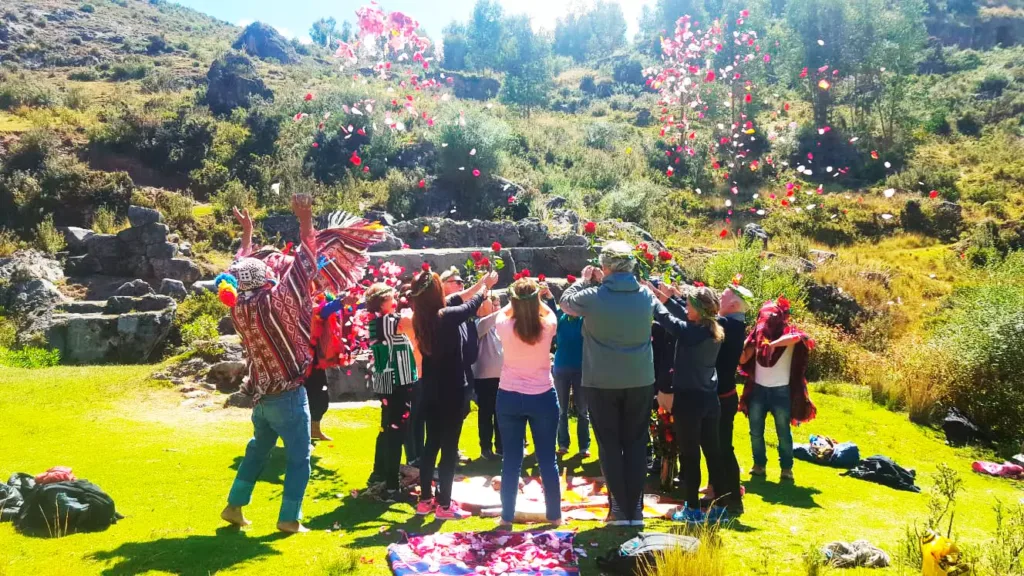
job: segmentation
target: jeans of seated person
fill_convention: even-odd
[[[568,449],[570,445],[570,437],[568,427],[568,413],[570,393],[576,408],[577,418],[577,439],[579,452],[589,451],[591,442],[589,413],[585,396],[581,392],[582,373],[578,371],[568,371],[554,370],[553,377],[560,408],[557,439],[557,444],[560,449]]]
[[[279,522],[293,522],[302,519],[302,501],[311,473],[310,462],[310,423],[311,419],[307,394],[304,387],[300,386],[286,392],[262,397],[253,410],[252,419],[254,434],[246,448],[245,455],[239,467],[228,497],[228,503],[232,506],[244,506],[249,504],[258,477],[265,466],[279,437],[283,440],[287,461]]]
[[[496,410],[503,443],[502,478],[500,493],[502,505],[502,520],[513,522],[524,453],[524,440],[528,423],[531,430],[536,456],[544,490],[547,521],[554,521],[561,518],[560,480],[555,450],[555,441],[559,410],[557,394],[553,388],[541,394],[525,394],[499,389],[497,393]]]
[[[618,501],[626,520],[638,520],[643,518],[636,513],[642,500],[647,473],[646,466],[647,450],[650,439],[649,426],[654,386],[650,385],[620,389],[606,389],[590,387],[583,387],[598,448],[601,467],[610,495]]]
[[[764,467],[767,463],[767,456],[764,436],[767,414],[772,414],[778,438],[778,449],[780,465],[783,470],[790,470],[793,466],[793,443],[790,423],[791,419],[790,386],[772,387],[755,386],[748,404],[749,426],[754,465]]]

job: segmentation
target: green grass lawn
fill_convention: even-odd
[[[181,396],[146,379],[152,367],[64,367],[33,371],[5,368],[0,375],[0,413],[2,417],[0,477],[19,471],[38,473],[53,465],[65,465],[110,492],[126,519],[104,532],[49,539],[21,536],[8,524],[0,525],[0,575],[45,574],[209,574],[218,572],[315,574],[334,573],[346,557],[366,558],[353,569],[357,574],[387,574],[384,547],[397,539],[399,528],[411,532],[491,529],[493,519],[423,524],[407,504],[386,505],[349,497],[350,490],[363,488],[370,469],[378,416],[375,409],[331,410],[324,427],[336,440],[315,448],[313,475],[305,501],[306,522],[314,532],[286,538],[274,531],[285,462],[280,448],[258,486],[247,513],[255,526],[242,532],[225,528],[218,517],[251,429],[246,410],[203,411],[180,406]],[[925,516],[927,495],[903,492],[841,476],[836,470],[797,462],[795,486],[779,486],[774,462],[767,481],[747,482],[746,515],[723,534],[732,574],[803,574],[799,556],[811,543],[866,538],[891,551],[906,524]],[[936,432],[911,424],[904,415],[889,412],[862,400],[818,393],[819,419],[795,432],[802,442],[810,432],[858,442],[864,455],[885,454],[920,471],[922,486],[930,486],[928,477],[942,461],[961,471],[966,487],[958,509],[958,531],[963,540],[982,543],[995,523],[991,507],[997,497],[1015,504],[1024,494],[1009,481],[983,477],[970,472],[972,452],[947,448]],[[592,557],[632,535],[627,530],[577,522],[578,541],[591,555],[582,562],[583,574],[597,574]],[[745,417],[736,419],[740,465],[751,465]],[[478,455],[475,419],[471,417],[464,430],[462,446],[470,456]],[[596,462],[569,457],[570,473],[598,473]],[[669,530],[672,522],[650,522],[648,529]],[[469,471],[498,471],[492,464]]]

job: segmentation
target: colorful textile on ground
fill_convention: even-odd
[[[747,406],[755,387],[755,371],[758,364],[768,367],[774,366],[784,353],[786,348],[770,350],[767,344],[785,335],[796,335],[800,337],[800,342],[794,346],[790,378],[791,417],[793,424],[805,423],[814,419],[816,415],[816,408],[809,398],[809,393],[805,377],[810,351],[816,346],[810,336],[789,322],[789,302],[780,297],[777,302],[773,301],[766,302],[761,308],[755,327],[746,340],[745,346],[755,345],[758,352],[740,367],[740,373],[748,378],[740,400],[740,411],[746,414]]]
[[[561,500],[562,517],[566,520],[605,520],[609,511],[609,500],[606,488],[602,480],[583,477],[562,478]],[[500,477],[477,476],[473,477],[457,477],[452,489],[452,500],[456,502],[465,510],[483,517],[497,517],[501,515]],[[543,488],[540,478],[527,478],[521,480],[514,519],[517,523],[546,523],[546,512]],[[670,518],[681,504],[656,495],[647,495],[644,500],[643,513],[645,517]]]
[[[1008,462],[1003,464],[981,461],[974,461],[971,468],[978,473],[999,477],[1009,478],[1019,480],[1024,480],[1024,467]]]
[[[798,444],[794,446],[794,457],[801,460],[834,467],[848,469],[857,465],[860,460],[858,446],[850,442],[840,443],[828,437],[811,434],[809,444]]]
[[[390,395],[396,387],[404,387],[413,384],[417,378],[417,369],[412,344],[408,336],[397,331],[401,318],[396,312],[374,318],[369,324],[370,349],[373,355],[371,378],[372,389],[375,394]]]
[[[449,575],[563,576],[580,574],[573,545],[574,533],[565,531],[544,531],[540,532],[521,532],[441,533],[407,537],[405,543],[389,545],[387,555],[388,561],[396,576],[431,573]]]
[[[865,540],[859,540],[852,543],[838,541],[827,544],[822,548],[822,552],[828,564],[837,568],[853,568],[857,567],[874,568],[882,568],[890,566],[890,558],[888,554]]]
[[[316,251],[308,242],[302,242],[294,260],[281,277],[281,281],[275,286],[242,293],[231,313],[236,332],[240,335],[247,354],[248,374],[242,385],[243,392],[254,396],[257,403],[263,395],[281,393],[301,385],[313,364],[313,350],[310,345],[311,339],[312,305],[310,301],[312,280],[316,272]]]

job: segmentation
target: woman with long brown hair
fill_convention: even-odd
[[[451,489],[458,460],[458,444],[465,415],[463,408],[468,384],[463,364],[460,326],[475,316],[484,299],[486,292],[498,281],[496,271],[485,275],[469,289],[461,293],[463,304],[456,306],[445,306],[444,292],[438,275],[427,269],[416,275],[411,285],[412,323],[417,347],[422,357],[421,392],[420,409],[426,424],[426,443],[420,462],[421,495],[415,513],[424,515],[434,511],[437,519],[461,519],[469,516],[451,501]],[[432,480],[439,451],[442,459],[437,467],[439,478],[435,500]]]
[[[530,426],[544,489],[547,521],[561,525],[560,486],[555,444],[559,415],[558,399],[552,380],[550,352],[551,343],[557,329],[557,318],[549,308],[541,305],[541,286],[532,278],[520,278],[509,289],[510,304],[498,312],[495,329],[502,342],[504,357],[496,403],[496,409],[503,447],[502,481],[500,490],[502,505],[501,526],[511,526],[514,517],[523,457],[526,426]]]
[[[717,358],[725,336],[724,330],[717,320],[720,304],[719,296],[708,287],[688,288],[685,294],[670,286],[649,286],[664,305],[654,312],[657,323],[675,337],[676,343],[671,383],[658,391],[658,402],[662,408],[672,413],[679,447],[686,506],[674,519],[696,523],[704,522],[709,516],[702,512],[699,493],[701,481],[700,454],[704,452],[711,482],[715,486],[725,486],[720,455],[719,422],[721,412],[718,394]],[[712,507],[710,519],[716,521],[724,518],[725,508]],[[733,495],[721,493],[725,505]]]

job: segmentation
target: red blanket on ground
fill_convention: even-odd
[[[387,554],[388,562],[396,576],[406,576],[416,574],[538,576],[566,576],[579,574],[576,555],[573,546],[574,533],[563,531],[545,531],[541,532],[486,532],[444,533],[408,536],[405,543],[389,545]]]

